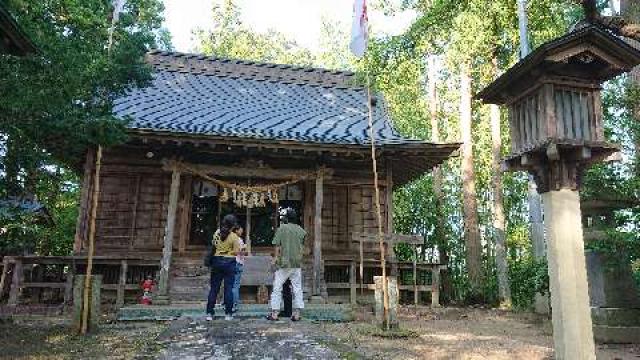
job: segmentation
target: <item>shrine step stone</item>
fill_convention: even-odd
[[[184,303],[166,306],[146,305],[136,305],[120,308],[117,314],[117,319],[123,321],[141,321],[172,320],[182,317],[205,318],[205,303]],[[322,321],[352,321],[355,317],[355,311],[350,305],[332,304],[320,304],[322,305],[307,304],[301,315],[304,319]],[[239,310],[234,316],[237,318],[261,318],[267,315],[270,310],[268,305],[264,304],[243,304],[239,306]],[[225,312],[221,304],[216,306],[216,317],[223,317]]]

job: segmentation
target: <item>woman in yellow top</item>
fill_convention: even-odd
[[[211,272],[211,286],[207,306],[207,319],[210,320],[214,317],[215,304],[220,288],[221,283],[224,281],[224,292],[225,320],[233,320],[232,314],[234,298],[233,297],[233,287],[235,278],[236,262],[236,255],[242,251],[241,246],[240,239],[234,231],[239,227],[238,221],[235,216],[230,214],[224,217],[222,220],[220,229],[214,234],[212,242],[214,246],[215,252],[210,264]]]

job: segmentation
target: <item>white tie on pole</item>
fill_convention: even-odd
[[[115,30],[115,26],[119,19],[120,13],[123,11],[126,0],[112,0],[112,4],[114,8],[112,16],[112,21],[111,26],[109,30],[108,49],[110,51],[112,46],[113,40],[113,34]]]
[[[368,39],[368,20],[366,0],[355,0],[353,10],[353,18],[350,48],[353,54],[357,57],[363,57],[367,47]]]

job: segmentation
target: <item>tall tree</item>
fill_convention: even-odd
[[[483,286],[482,248],[479,227],[476,187],[476,180],[473,151],[473,140],[471,132],[472,124],[472,104],[471,71],[469,63],[462,63],[460,67],[460,104],[459,108],[460,116],[460,130],[462,145],[462,165],[463,209],[464,235],[466,250],[466,258],[470,284],[470,295],[469,300],[476,302],[483,302]]]
[[[492,161],[493,205],[493,220],[494,236],[496,251],[496,265],[498,284],[499,299],[501,307],[506,308],[511,308],[511,293],[510,284],[508,276],[508,268],[506,252],[505,221],[503,197],[503,188],[501,164],[502,158],[502,147],[501,114],[498,105],[490,105],[490,112],[492,151],[493,156]],[[496,74],[498,73],[498,60],[494,57],[492,61]]]

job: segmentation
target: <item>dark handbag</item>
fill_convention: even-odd
[[[210,267],[212,266],[212,262],[215,251],[215,247],[213,246],[208,246],[207,249],[203,262],[206,267]]]

